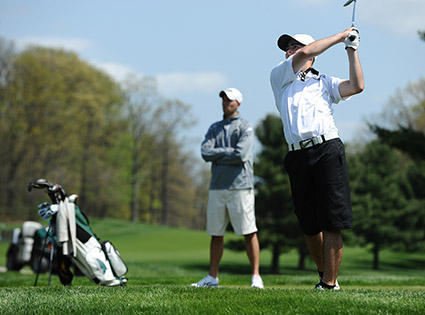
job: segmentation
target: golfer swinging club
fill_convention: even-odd
[[[277,107],[283,123],[285,139],[290,148],[284,163],[290,179],[295,212],[305,237],[306,244],[318,268],[320,281],[314,288],[321,290],[328,289],[339,290],[337,279],[343,251],[342,230],[352,228],[352,213],[344,145],[340,139],[334,121],[332,104],[364,91],[364,78],[358,55],[359,33],[357,29],[350,27],[341,33],[315,41],[310,35],[300,34],[293,36],[285,34],[278,39],[278,47],[286,52],[285,59],[271,70],[271,84]],[[349,79],[345,80],[325,75],[312,68],[315,58],[333,46],[344,41],[349,63]]]

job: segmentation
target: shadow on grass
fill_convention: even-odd
[[[390,262],[384,261],[380,263],[380,268],[389,269],[393,270],[394,269],[398,269],[403,270],[407,269],[414,270],[423,270],[425,265],[425,261],[420,259],[416,259],[412,258],[413,259],[406,259],[401,262]]]
[[[237,275],[245,275],[251,273],[251,269],[249,265],[249,264],[248,260],[246,264],[235,264],[221,263],[220,266],[220,273],[225,273]],[[209,267],[209,263],[202,264],[198,263],[200,264],[185,264],[184,267],[185,268],[192,270],[203,271],[208,271]]]
[[[421,259],[413,258],[406,258],[406,259],[395,261],[390,261],[387,259],[380,259],[378,265],[378,270],[382,271],[411,270],[423,270],[425,265],[425,260]],[[355,258],[351,257],[349,261],[347,259],[347,265],[354,269],[363,270],[373,270],[373,258]]]
[[[248,260],[246,264],[224,263],[220,263],[220,273],[225,273],[235,275],[242,275],[251,274],[251,269]],[[271,273],[271,270],[269,266],[265,265],[266,266],[260,266],[260,273],[265,275],[266,274],[274,274],[281,275],[290,274],[295,275],[295,274],[299,275],[310,274],[317,271],[314,269],[305,269],[301,270],[297,268],[289,268],[291,267],[280,268],[279,273]],[[183,267],[187,269],[199,271],[207,271],[209,268],[208,262],[204,264],[185,264]]]

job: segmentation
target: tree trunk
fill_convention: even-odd
[[[133,149],[133,155],[132,160],[133,158],[132,179],[132,190],[131,209],[132,213],[131,220],[133,222],[138,222],[139,220],[139,195],[140,183],[139,176],[140,168],[138,147],[137,140],[134,142]]]
[[[161,202],[162,206],[161,217],[161,224],[163,225],[167,225],[168,213],[168,179],[168,162],[169,164],[168,157],[168,147],[166,141],[163,141],[162,159],[161,178]]]
[[[5,186],[6,190],[5,203],[6,213],[8,213],[12,215],[16,211],[15,210],[13,206],[13,202],[15,199],[15,191],[16,189],[12,183],[14,183],[19,165],[20,165],[21,157],[18,157],[20,158],[11,161],[10,166],[7,173],[8,173],[7,178],[7,183]]]
[[[79,203],[82,209],[89,215],[89,211],[87,211],[86,206],[86,199],[87,179],[87,162],[88,158],[87,150],[86,146],[83,150],[82,158],[82,162],[80,178],[81,183],[80,185],[81,189],[79,197]]]
[[[89,157],[90,143],[90,139],[93,127],[93,122],[89,119],[88,123],[85,137],[82,150],[83,150],[81,160],[81,186],[80,184],[81,189],[79,199],[80,206],[87,215],[93,214],[93,211],[90,211],[90,209],[86,209],[87,203],[87,190],[89,186],[88,183],[88,166],[90,158]]]
[[[273,244],[272,249],[272,256],[271,269],[271,273],[274,274],[278,274],[279,272],[279,259],[281,251],[280,248],[280,244],[277,242]]]
[[[146,223],[156,224],[159,223],[159,218],[157,214],[157,208],[156,204],[157,196],[159,189],[157,188],[158,184],[158,176],[156,168],[152,164],[151,169],[150,176],[151,176],[150,180],[149,201],[148,209],[149,217]]]
[[[139,192],[140,184],[137,178],[137,174],[133,174],[132,189],[131,212],[132,211],[131,221],[134,222],[138,222],[139,220],[139,200],[138,196]]]
[[[16,188],[13,184],[17,176],[18,171],[27,152],[27,146],[28,145],[24,144],[21,149],[15,149],[15,141],[17,140],[12,140],[9,150],[10,162],[9,160],[6,180],[5,191],[6,192],[4,206],[5,204],[6,213],[11,215],[13,217],[14,214],[16,214],[16,210],[14,208],[13,204],[15,200],[16,192],[15,194]]]
[[[298,248],[299,255],[298,268],[298,269],[303,270],[305,270],[305,261],[307,254],[305,248],[306,247],[300,246]]]
[[[374,243],[373,252],[374,257],[373,262],[373,268],[374,270],[378,270],[379,268],[379,253],[380,247],[378,242],[376,242]]]

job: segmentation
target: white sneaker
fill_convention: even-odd
[[[251,286],[251,287],[256,288],[263,289],[264,287],[263,281],[260,275],[254,275],[253,277],[252,275]]]
[[[191,286],[194,287],[219,287],[219,279],[217,278],[215,278],[209,275],[205,276],[203,279],[196,283],[192,283]]]
[[[340,290],[340,286],[339,285],[338,280],[336,280],[334,290]]]
[[[321,282],[317,284],[316,285],[314,288],[316,290],[324,291],[325,290],[340,290],[339,284],[338,286],[337,283],[334,287],[330,287],[330,286],[322,282]]]
[[[336,280],[334,289],[332,290],[340,290],[340,286],[339,285],[338,280]],[[322,277],[319,272],[319,276],[320,282],[322,281]]]

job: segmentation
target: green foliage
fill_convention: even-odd
[[[25,194],[25,183],[40,177],[46,177],[52,181],[58,181],[73,192],[80,190],[80,201],[89,214],[102,215],[106,206],[119,205],[120,200],[112,200],[106,188],[108,181],[113,181],[116,175],[112,169],[106,167],[105,154],[114,143],[116,132],[119,126],[120,94],[119,88],[111,79],[82,61],[73,53],[60,50],[32,47],[17,55],[13,62],[13,66],[6,79],[5,84],[7,90],[0,105],[2,111],[0,132],[1,150],[6,162],[2,166],[3,182],[8,183],[1,192],[4,209],[23,208],[17,204]],[[17,217],[23,217],[29,214],[14,211],[7,214]],[[103,197],[100,203],[96,199],[99,195]]]
[[[397,222],[402,216],[402,212],[406,205],[406,199],[401,187],[402,185],[402,176],[401,161],[399,156],[395,150],[379,141],[375,141],[367,144],[363,151],[358,154],[355,159],[351,159],[350,169],[352,194],[353,214],[355,225],[353,230],[356,235],[360,237],[364,244],[373,244],[373,249],[375,257],[374,263],[374,267],[378,268],[378,257],[380,249],[385,246],[393,245],[400,242],[400,231],[397,226]]]
[[[425,160],[421,161],[414,161],[409,163],[407,168],[406,175],[408,181],[410,185],[411,191],[411,198],[425,199],[425,190],[422,188],[425,187]]]
[[[388,130],[380,127],[376,125],[371,125],[370,128],[383,142],[408,154],[415,160],[421,160],[425,159],[425,135],[422,131],[418,131],[400,126],[398,130]]]
[[[412,251],[424,249],[425,235],[425,213],[424,206],[425,194],[423,188],[425,184],[425,79],[421,78],[417,82],[409,83],[403,91],[399,91],[392,97],[389,105],[382,117],[389,117],[389,125],[383,127],[385,120],[379,123],[370,124],[370,128],[379,138],[379,142],[390,146],[403,152],[404,154],[402,162],[395,161],[393,167],[386,165],[388,172],[398,174],[391,186],[391,179],[380,183],[388,192],[390,200],[395,198],[404,199],[398,207],[397,212],[391,221],[386,221],[385,225],[393,224],[392,228],[387,227],[387,236],[381,235],[394,248]],[[375,159],[375,167],[380,169],[382,161]],[[402,189],[398,191],[393,189],[397,186]],[[384,198],[382,195],[377,197]],[[381,156],[386,159],[385,155]]]
[[[295,216],[294,215],[289,178],[284,167],[284,159],[288,151],[288,148],[283,136],[283,128],[281,120],[278,116],[273,115],[269,115],[263,120],[262,120],[256,130],[256,134],[263,147],[257,157],[254,168],[257,181],[255,185],[256,193],[256,215],[261,246],[271,248],[274,254],[272,260],[272,272],[278,272],[278,265],[279,255],[293,247],[304,249],[304,241]]]
[[[178,100],[165,100],[156,92],[156,82],[150,78],[139,79],[132,75],[122,87],[100,71],[83,61],[73,52],[37,47],[31,47],[17,54],[13,50],[13,46],[0,39],[0,184],[0,213],[3,220],[37,219],[36,204],[46,200],[46,196],[38,191],[29,195],[26,189],[27,183],[38,178],[45,178],[52,182],[62,185],[69,194],[74,193],[79,195],[78,204],[89,216],[122,218],[169,225],[198,227],[203,210],[195,207],[201,203],[201,183],[207,191],[207,184],[198,182],[193,166],[195,161],[185,153],[178,133],[191,122],[190,106]]]
[[[425,31],[418,31],[418,34],[421,40],[425,41]]]
[[[416,82],[410,83],[402,90],[398,90],[396,94],[391,97],[389,102],[382,115],[382,121],[369,124],[370,129],[379,137],[381,141],[406,153],[414,160],[423,160],[425,156],[425,78],[421,78]]]

